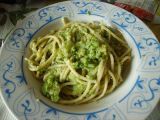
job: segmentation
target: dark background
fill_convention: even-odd
[[[27,0],[0,0],[1,4],[2,3],[15,4],[16,3],[20,4],[24,4]]]

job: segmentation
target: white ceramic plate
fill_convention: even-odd
[[[74,0],[74,1],[63,2],[51,5],[36,11],[26,18],[22,23],[18,24],[13,32],[8,37],[2,50],[0,61],[0,81],[2,96],[4,101],[10,110],[18,119],[23,120],[95,120],[134,120],[136,119],[141,120],[146,118],[156,105],[160,97],[160,45],[158,41],[153,34],[148,28],[145,24],[136,17],[130,13],[124,10],[106,3],[99,2],[83,1],[78,1]],[[104,23],[110,26],[116,27],[122,32],[126,39],[129,45],[132,49],[132,55],[133,57],[130,71],[124,83],[119,87],[114,92],[103,99],[97,102],[85,105],[75,106],[66,106],[54,104],[47,104],[40,101],[36,101],[36,99],[33,88],[29,86],[26,79],[30,78],[26,72],[26,67],[23,61],[25,49],[30,40],[34,37],[47,33],[47,31],[53,28],[59,27],[60,23],[60,19],[63,17],[67,17],[74,21],[99,21]]]

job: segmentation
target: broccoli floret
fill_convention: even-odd
[[[60,91],[60,87],[58,82],[54,79],[52,78],[54,77],[49,76],[44,82],[42,86],[42,93],[49,98],[54,102],[56,102],[60,99],[59,95]]]
[[[80,78],[77,78],[76,78],[74,74],[71,73],[68,75],[68,79],[74,83],[75,83],[72,88],[72,95],[78,96],[83,93],[86,88],[86,86],[82,84],[75,82],[78,81],[76,80]]]
[[[101,43],[95,36],[88,35],[86,38],[86,40],[82,40],[77,42],[73,48],[72,46],[71,53],[73,56],[73,60],[72,58],[73,65],[75,69],[85,69],[89,71],[94,68],[98,65],[101,59],[106,58],[107,54],[107,45],[105,43]]]
[[[73,89],[72,94],[76,96],[78,96],[82,94],[86,88],[86,86],[82,84],[75,84],[74,86],[73,84]]]

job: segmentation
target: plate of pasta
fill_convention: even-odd
[[[8,108],[17,119],[28,120],[32,120],[36,119],[43,120],[112,120],[124,120],[145,119],[151,112],[156,105],[160,97],[160,47],[158,40],[145,24],[134,15],[120,8],[106,3],[94,1],[89,1],[76,0],[57,3],[40,9],[29,15],[20,23],[16,27],[7,38],[4,45],[1,53],[0,66],[0,75],[1,91],[3,99]]]

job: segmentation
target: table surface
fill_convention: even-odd
[[[153,24],[155,23],[145,21],[146,25],[150,28],[155,35],[160,42],[160,24]]]
[[[0,99],[0,120],[13,120],[13,118],[9,113],[8,115],[8,111],[5,105],[1,102],[1,97]],[[160,42],[160,24],[155,24],[151,22],[145,21],[144,21],[146,24],[152,31],[155,35]],[[150,115],[147,119],[148,120],[160,120],[160,101],[157,106]],[[14,27],[11,23],[7,21],[6,25],[4,26],[0,26],[0,39],[4,39],[4,37],[7,33],[7,30],[10,30],[7,28],[11,28],[10,29]],[[38,5],[38,8],[45,6],[49,4],[50,4],[50,2],[48,3],[41,3],[37,4],[36,2],[31,5],[29,6],[32,7],[32,6],[37,7]],[[56,1],[57,3],[57,0],[53,0],[54,2]],[[7,7],[9,8],[8,5]],[[61,1],[63,0],[59,0]]]

